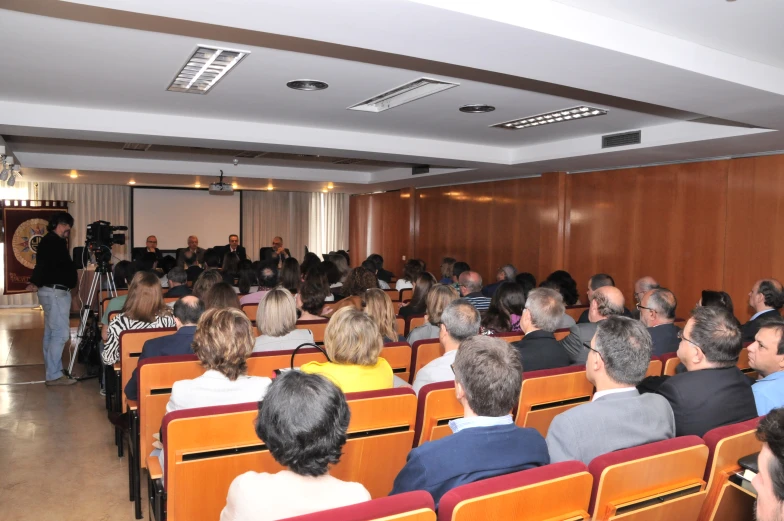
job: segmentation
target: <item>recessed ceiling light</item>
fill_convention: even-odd
[[[225,49],[207,46],[199,45],[187,62],[178,73],[167,90],[173,92],[205,94],[250,52],[244,51]]]
[[[418,79],[385,92],[348,107],[349,110],[355,110],[373,112],[381,112],[424,97],[455,87],[459,86],[459,83],[450,82],[424,77]]]
[[[466,113],[486,113],[494,111],[495,107],[489,105],[483,104],[469,104],[463,106],[459,108],[460,111]]]
[[[566,121],[579,120],[608,114],[608,110],[585,106],[572,107],[574,108],[565,109],[503,122],[491,125],[491,127],[513,130],[537,126],[541,126]]]
[[[270,191],[271,191],[275,188],[271,184],[267,186],[267,190]]]
[[[325,188],[321,191],[324,193],[328,193],[328,189],[326,188]]]
[[[200,182],[199,184],[198,182],[194,184],[195,188],[200,188],[201,184],[200,186]]]
[[[295,80],[287,82],[286,86],[294,90],[309,91],[315,91],[327,89],[329,85],[326,82],[315,80],[302,79],[304,80]]]
[[[233,181],[232,186],[233,189],[237,189],[238,187],[238,183],[234,182]]]
[[[136,181],[132,180],[127,183],[130,185],[135,185],[136,183]]]
[[[75,179],[78,177],[78,172],[75,170],[71,170],[70,174],[69,175],[70,178]]]
[[[328,189],[331,190],[335,187],[334,186],[333,183],[329,183],[327,186]]]

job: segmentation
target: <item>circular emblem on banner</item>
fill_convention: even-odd
[[[19,225],[14,234],[12,244],[13,252],[17,260],[23,265],[28,268],[33,269],[36,264],[38,246],[43,237],[46,233],[47,221],[39,218],[35,218],[26,221]]]

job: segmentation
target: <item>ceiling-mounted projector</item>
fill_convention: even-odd
[[[217,183],[213,183],[209,185],[209,193],[215,195],[233,195],[234,190],[231,184],[224,183],[223,180],[224,175],[223,170],[220,170],[221,173],[219,181]]]

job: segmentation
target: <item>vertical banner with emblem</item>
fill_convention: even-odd
[[[65,201],[5,201],[3,208],[3,219],[5,248],[5,282],[4,295],[27,292],[26,287],[29,283],[36,261],[38,244],[47,232],[46,228],[53,211],[68,211]]]

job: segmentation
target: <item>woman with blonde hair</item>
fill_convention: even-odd
[[[371,317],[378,327],[383,339],[384,343],[400,341],[405,341],[405,337],[398,335],[396,325],[396,318],[393,304],[389,296],[382,289],[369,289],[365,294],[365,311],[367,315]]]
[[[331,319],[325,331],[324,346],[330,362],[309,362],[300,367],[304,373],[321,374],[332,380],[344,393],[393,388],[393,375],[392,368],[386,360],[379,357],[383,347],[383,341],[377,325],[368,315],[351,307],[347,307],[336,312]]]
[[[154,272],[142,271],[135,274],[130,286],[126,301],[120,313],[110,322],[105,345],[102,354],[103,364],[112,365],[120,360],[119,343],[119,338],[122,331],[158,328],[174,328],[175,324],[171,309],[164,302],[162,289],[158,277]]]
[[[438,338],[441,320],[441,315],[443,311],[451,302],[459,297],[457,291],[451,286],[441,284],[437,284],[432,287],[428,293],[426,303],[427,311],[425,315],[425,324],[414,329],[409,334],[408,341],[412,346],[414,342],[425,339]]]
[[[259,303],[256,318],[256,323],[261,335],[256,338],[253,352],[272,351],[294,349],[304,343],[314,343],[312,332],[307,329],[296,329],[297,311],[295,299],[287,289],[281,287],[277,287],[266,293]]]

